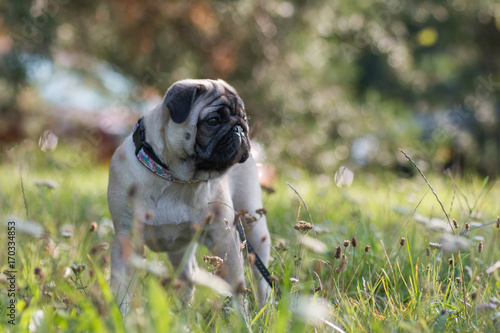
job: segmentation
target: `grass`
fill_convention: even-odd
[[[250,332],[333,332],[399,332],[491,332],[500,330],[500,271],[486,272],[489,266],[500,260],[499,229],[494,222],[500,213],[500,189],[495,181],[473,177],[458,179],[432,173],[426,175],[442,205],[437,200],[422,177],[400,178],[390,172],[382,173],[356,172],[353,185],[345,189],[334,186],[333,175],[313,176],[298,171],[280,179],[274,194],[264,194],[264,201],[273,242],[271,271],[279,281],[281,296],[268,301],[262,309],[257,306],[253,294],[248,295],[249,315],[247,319],[231,307],[225,297],[206,287],[198,287],[193,302],[187,306],[180,301],[183,286],[173,275],[158,277],[151,273],[141,272],[132,312],[123,319],[120,315],[109,287],[109,254],[113,233],[109,227],[110,219],[106,200],[107,166],[89,164],[89,155],[76,153],[68,147],[60,147],[53,152],[44,153],[28,142],[2,155],[0,167],[0,211],[2,222],[15,221],[17,230],[15,237],[15,279],[16,325],[9,325],[9,274],[0,275],[0,330],[50,332],[68,331],[163,332],[181,331]],[[9,270],[7,224],[4,223],[0,240],[0,270]],[[172,271],[165,254],[146,252],[147,261]],[[300,220],[315,225],[311,231],[293,229]],[[53,180],[59,185],[55,188],[34,184],[38,180]],[[201,247],[198,252],[200,267],[209,269],[202,259],[208,252]],[[459,226],[450,228],[445,215],[456,220]],[[27,221],[43,227],[44,235],[34,235],[37,229]],[[429,216],[440,220],[439,224],[429,223]],[[470,230],[465,230],[466,222],[470,224]]]

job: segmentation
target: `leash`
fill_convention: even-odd
[[[249,253],[251,253],[255,256],[255,260],[254,264],[257,268],[263,277],[272,289],[276,287],[275,281],[271,278],[271,274],[256,252],[251,244],[247,240],[243,229],[241,220],[239,215],[236,215],[236,221],[237,229],[242,243],[246,241],[246,245]],[[278,295],[280,294],[279,289],[278,289]]]

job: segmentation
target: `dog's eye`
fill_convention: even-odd
[[[213,117],[211,118],[206,121],[207,125],[212,126],[216,126],[220,124],[220,119],[216,117]]]

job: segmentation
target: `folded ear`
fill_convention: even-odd
[[[165,98],[165,102],[169,110],[171,119],[176,123],[182,123],[188,118],[192,105],[195,100],[197,92],[200,90],[200,86],[192,84],[180,83],[175,83],[168,91]]]

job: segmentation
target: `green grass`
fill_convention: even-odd
[[[340,189],[333,183],[333,174],[314,177],[299,171],[280,178],[274,194],[264,194],[264,203],[273,240],[271,271],[280,283],[281,297],[268,301],[262,309],[256,306],[254,296],[249,294],[249,316],[245,319],[230,306],[226,298],[205,287],[198,287],[193,302],[188,305],[181,303],[182,286],[174,276],[160,277],[142,271],[133,303],[134,310],[122,320],[109,287],[109,248],[113,235],[106,226],[110,218],[106,203],[107,169],[106,165],[92,165],[87,154],[78,155],[66,146],[45,154],[29,143],[17,147],[2,156],[0,167],[0,209],[2,220],[0,244],[0,270],[9,270],[7,221],[16,221],[16,326],[8,325],[9,283],[6,275],[0,276],[0,331],[25,331],[32,329],[42,332],[74,331],[157,332],[193,331],[240,332],[298,332],[335,331],[328,322],[348,332],[386,332],[393,331],[416,332],[493,332],[499,329],[500,272],[486,273],[487,267],[500,259],[499,228],[492,224],[474,228],[480,223],[495,221],[500,213],[500,189],[497,183],[476,177],[454,180],[443,175],[427,175],[448,215],[460,223],[455,235],[464,231],[465,222],[471,223],[471,230],[463,235],[470,242],[462,250],[449,253],[430,248],[429,243],[440,243],[443,233],[417,221],[424,216],[446,219],[440,205],[421,176],[408,179],[399,178],[390,172],[374,175],[367,172],[356,172],[353,186]],[[307,235],[327,245],[327,253],[317,253],[302,244],[303,234],[293,228],[300,219],[311,223],[316,227]],[[30,220],[44,228],[45,234],[40,238],[19,230]],[[147,261],[170,268],[166,255],[146,251]],[[58,182],[58,187],[53,189],[34,185],[40,178]],[[208,269],[201,259],[208,252],[203,248],[198,251],[200,267]],[[307,204],[311,218],[298,196],[285,182],[290,183]],[[86,269],[77,273],[69,267],[85,263]],[[345,240],[352,241],[355,236],[358,247],[342,245]],[[336,248],[340,246],[345,259],[335,257]],[[100,228],[95,232],[89,230],[94,220]],[[482,252],[477,251],[480,240],[483,244]]]

